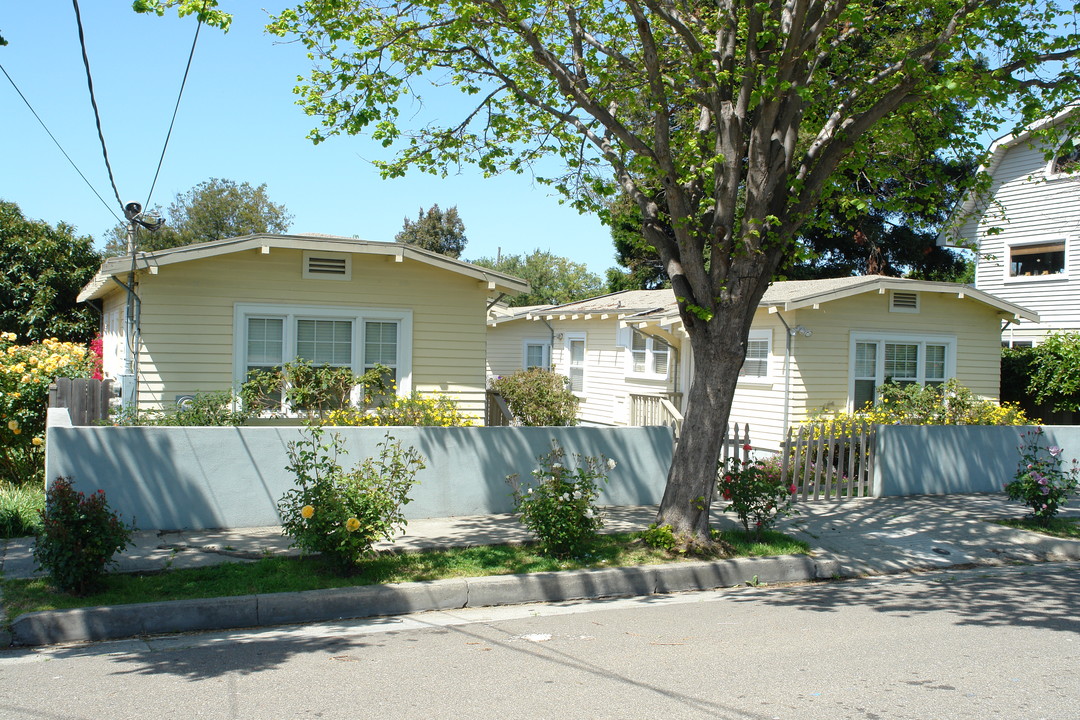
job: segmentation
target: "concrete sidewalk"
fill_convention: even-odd
[[[1025,508],[998,495],[959,495],[807,502],[798,504],[799,513],[781,521],[777,528],[811,544],[812,557],[736,560],[497,577],[249,597],[37,613],[13,619],[13,641],[24,644],[100,639],[129,635],[300,622],[489,604],[506,604],[716,588],[751,581],[770,583],[880,574],[963,565],[1080,560],[1080,543],[987,523],[985,519],[1023,516]],[[267,555],[297,554],[277,527],[217,531],[137,533],[135,546],[118,558],[120,571],[129,572],[205,566],[226,562],[252,562]],[[378,546],[406,550],[528,541],[529,536],[513,514],[412,520],[397,542]],[[0,569],[8,579],[35,576],[31,538],[0,541]],[[643,530],[655,517],[656,507],[605,507],[606,531]],[[736,527],[734,515],[715,512],[714,527]],[[1080,516],[1080,508],[1064,510],[1064,516]]]

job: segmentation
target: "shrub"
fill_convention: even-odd
[[[0,481],[0,538],[10,538],[36,535],[41,529],[41,511],[44,507],[45,497],[43,484],[33,483],[14,484]]]
[[[50,339],[20,346],[14,333],[0,332],[0,477],[17,484],[32,481],[43,482],[45,421],[49,385],[55,377],[89,378],[95,370],[96,358],[83,345]]]
[[[599,495],[598,482],[607,482],[606,472],[617,466],[614,460],[599,457],[573,456],[574,468],[567,467],[565,451],[554,440],[552,452],[538,458],[539,468],[531,472],[534,481],[523,487],[519,475],[511,475],[507,479],[512,486],[516,512],[520,513],[522,522],[537,538],[544,553],[556,557],[579,556],[604,524],[595,502]]]
[[[762,531],[770,528],[778,517],[793,513],[792,502],[795,486],[782,482],[780,459],[776,456],[761,460],[744,461],[736,455],[720,463],[718,485],[722,497],[729,502],[723,510],[736,512],[748,536],[753,532],[756,538],[760,539]]]
[[[45,509],[41,511],[42,527],[37,536],[33,554],[39,566],[48,572],[59,590],[77,595],[85,595],[100,586],[106,568],[114,564],[113,556],[130,545],[134,526],[126,526],[109,506],[102,490],[87,497],[73,488],[69,479],[61,477],[56,479],[47,492]]]
[[[351,470],[344,470],[337,459],[345,453],[339,434],[328,435],[320,426],[309,426],[303,439],[288,445],[289,468],[296,477],[296,487],[285,493],[278,503],[284,533],[292,538],[294,546],[329,556],[347,570],[352,570],[362,556],[371,552],[372,546],[380,540],[390,540],[407,525],[401,508],[410,501],[408,493],[416,482],[414,474],[425,467],[423,457],[413,448],[402,448],[401,443],[388,434],[380,445],[378,456],[366,458]]]
[[[1062,449],[1056,446],[1045,447],[1042,427],[1021,434],[1020,459],[1015,479],[1005,484],[1004,489],[1010,500],[1019,501],[1031,508],[1031,518],[1043,525],[1049,525],[1061,506],[1067,503],[1068,495],[1079,488],[1077,460],[1073,459],[1070,469],[1063,468]]]
[[[351,407],[332,411],[327,415],[326,422],[330,425],[355,426],[429,426],[444,427],[471,426],[473,423],[471,418],[461,413],[453,399],[446,395],[438,393],[422,393],[414,390],[409,396],[401,397],[396,396],[377,406],[366,410]]]
[[[286,363],[282,368],[252,372],[241,389],[241,399],[252,414],[257,410],[265,414],[279,415],[285,412],[299,414],[309,419],[324,419],[330,412],[349,407],[355,396],[362,407],[376,403],[387,394],[389,386],[389,369],[379,364],[359,377],[350,368],[326,365],[318,366],[304,360]]]
[[[659,525],[655,523],[651,523],[646,530],[638,532],[638,536],[646,545],[655,549],[663,550],[669,552],[676,552],[680,546],[680,542],[670,525]]]
[[[491,389],[502,395],[517,422],[526,426],[572,426],[577,424],[578,399],[569,388],[569,382],[566,377],[542,368],[531,368],[508,376],[498,377],[491,381]]]
[[[137,426],[203,426],[226,427],[243,425],[251,415],[235,401],[231,392],[224,391],[205,393],[196,393],[190,403],[171,412],[136,411],[132,412],[120,411],[113,419],[115,424]]]

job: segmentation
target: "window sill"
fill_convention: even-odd
[[[625,377],[628,380],[646,381],[655,382],[668,382],[668,374],[659,374],[635,373],[631,372],[626,374]]]
[[[766,387],[770,388],[776,384],[777,380],[769,377],[754,377],[746,378],[740,377],[736,383],[741,386]]]
[[[1026,276],[1007,276],[1003,281],[1004,285],[1015,284],[1020,285],[1030,283],[1037,283],[1057,281],[1066,281],[1070,279],[1068,273],[1055,273],[1051,274]]]

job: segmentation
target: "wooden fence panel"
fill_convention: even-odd
[[[111,381],[80,378],[57,378],[49,387],[49,407],[67,408],[73,426],[89,426],[108,421],[112,392]]]
[[[781,476],[783,483],[796,486],[792,498],[804,500],[836,500],[869,496],[871,492],[876,434],[874,426],[861,424],[842,431],[829,423],[803,424],[796,429],[789,429],[782,453]]]

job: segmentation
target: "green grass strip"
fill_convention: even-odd
[[[1010,527],[1032,531],[1067,539],[1080,539],[1080,518],[1068,518],[1056,517],[1051,519],[1046,526],[1030,518],[993,520],[997,524]]]
[[[409,552],[387,552],[362,561],[354,574],[343,575],[337,566],[321,557],[268,557],[252,562],[231,562],[202,568],[169,570],[153,573],[107,575],[103,591],[82,598],[55,592],[47,578],[3,580],[3,603],[9,619],[27,612],[81,607],[299,591],[378,584],[605,567],[645,565],[695,560],[645,546],[634,533],[601,535],[581,558],[560,560],[540,555],[534,545],[496,545]],[[765,532],[760,542],[751,542],[739,531],[726,531],[721,538],[732,545],[735,556],[763,556],[808,553],[809,545],[775,532]]]

